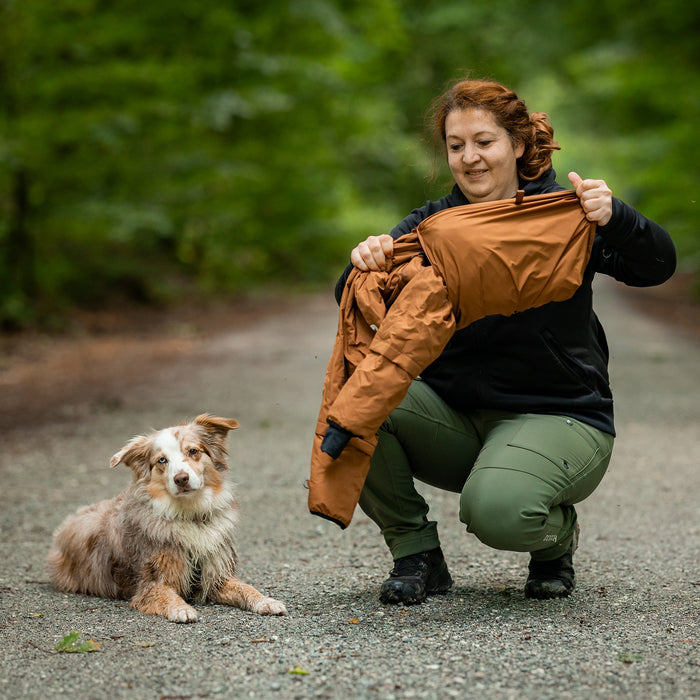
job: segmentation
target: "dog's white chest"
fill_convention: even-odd
[[[178,548],[189,553],[191,557],[201,560],[213,556],[218,556],[232,549],[234,545],[234,536],[235,518],[220,514],[200,522],[180,520],[173,522],[171,536]]]

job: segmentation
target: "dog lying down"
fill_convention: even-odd
[[[234,530],[238,515],[238,506],[228,480],[225,443],[228,432],[240,426],[237,421],[203,414],[193,421],[135,438],[112,457],[110,466],[126,465],[133,470],[131,485],[115,498],[84,507],[66,519],[55,532],[48,560],[51,582],[62,592],[90,594],[109,598],[130,599],[130,606],[147,614],[163,616],[174,622],[196,622],[197,612],[186,600],[230,605],[264,615],[282,615],[287,612],[282,602],[266,596],[235,577],[236,558]]]

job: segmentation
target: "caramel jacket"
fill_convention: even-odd
[[[404,397],[412,381],[439,356],[455,332],[488,315],[508,316],[552,302],[568,300],[580,287],[594,241],[595,225],[587,221],[573,190],[532,196],[494,202],[453,207],[433,214],[395,242],[393,259],[385,272],[352,271],[346,282],[340,304],[338,331],[326,375],[312,454],[308,504],[310,511],[346,527],[352,518],[378,438],[378,428]]]

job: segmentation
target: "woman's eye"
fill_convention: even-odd
[[[486,141],[479,141],[478,144],[480,147],[484,148],[489,146],[492,142],[493,141],[488,140]]]

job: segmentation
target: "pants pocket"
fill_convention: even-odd
[[[541,416],[533,415],[522,425],[509,442],[510,446],[527,450],[535,453],[548,460],[558,468],[568,479],[573,480],[598,461],[602,450],[596,439],[586,426],[573,419],[560,416]]]

